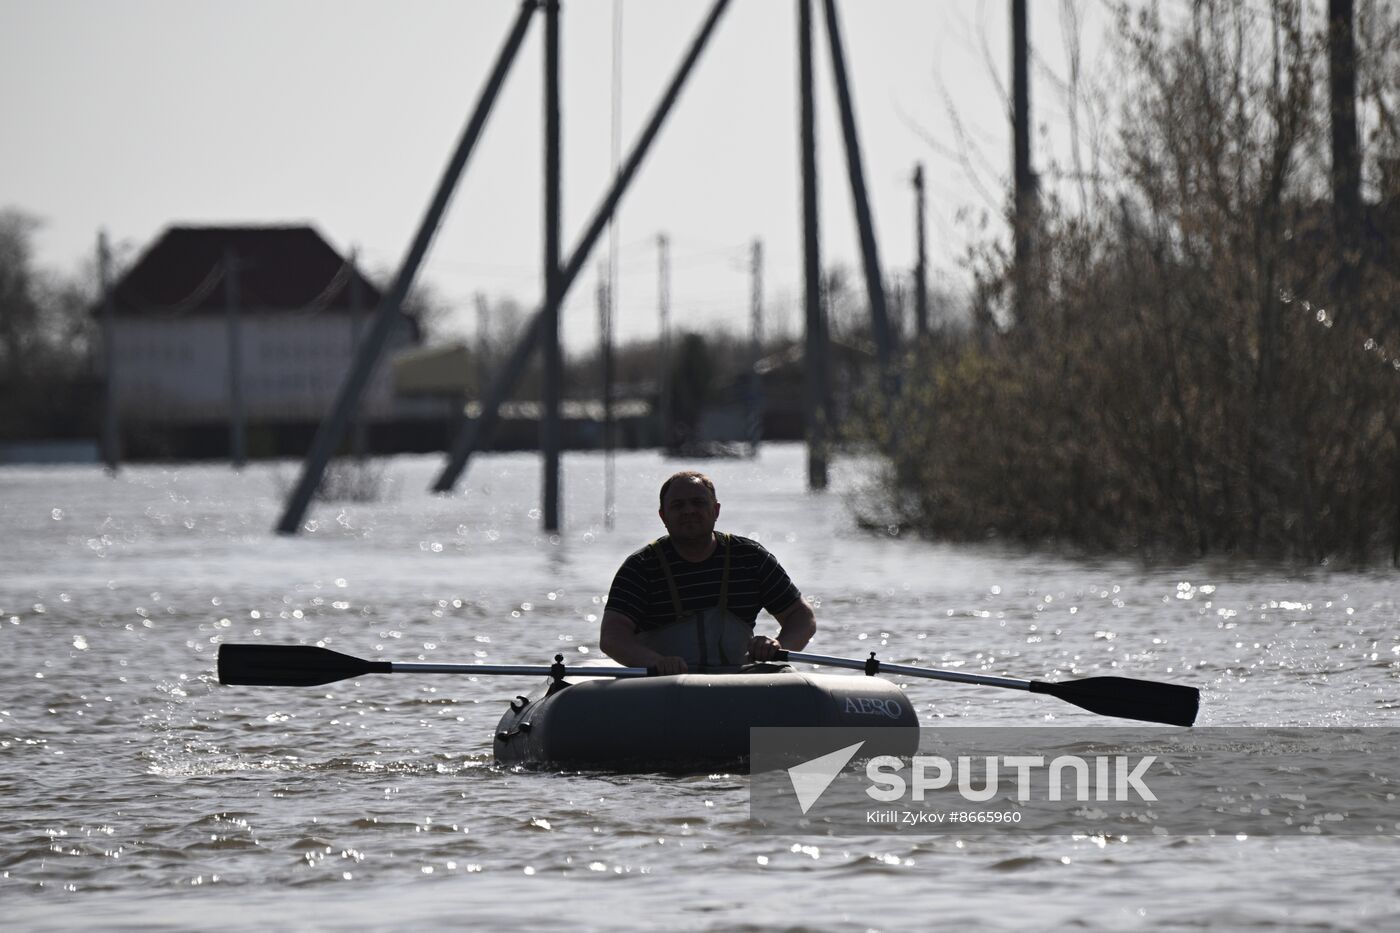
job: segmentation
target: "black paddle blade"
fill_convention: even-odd
[[[1030,692],[1045,693],[1098,714],[1180,726],[1190,726],[1194,724],[1199,708],[1199,690],[1193,687],[1112,676],[1104,676],[1064,682],[1031,681]]]
[[[225,644],[219,647],[217,669],[219,682],[226,685],[305,686],[325,684],[369,673],[390,673],[392,668],[390,662],[367,661],[316,646],[295,645]]]

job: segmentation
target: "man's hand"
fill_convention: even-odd
[[[688,673],[688,667],[684,659],[678,656],[662,656],[657,659],[654,666],[658,675],[676,675]]]
[[[749,655],[754,662],[765,662],[774,660],[782,649],[782,645],[776,640],[767,636],[757,635],[752,638],[749,647]]]
[[[660,675],[672,675],[688,673],[688,669],[684,658],[676,656],[663,656],[643,645],[637,639],[635,625],[629,618],[612,610],[605,610],[600,627],[599,646],[603,652],[623,666],[653,668]]]

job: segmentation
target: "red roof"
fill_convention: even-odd
[[[349,311],[352,307],[352,277],[359,280],[359,309],[372,314],[382,295],[310,226],[248,226],[244,227],[174,227],[167,229],[114,288],[115,311],[125,314],[168,314],[225,309],[224,259],[230,249],[236,259],[239,307],[256,311],[281,310],[310,312],[320,310]]]

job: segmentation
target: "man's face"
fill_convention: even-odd
[[[659,515],[672,538],[681,541],[701,541],[712,535],[721,507],[706,486],[698,480],[679,479],[672,482],[668,489]]]

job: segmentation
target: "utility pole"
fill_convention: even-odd
[[[925,195],[923,167],[921,163],[915,166],[913,177],[913,185],[915,193],[915,213],[917,254],[915,270],[915,298],[916,332],[920,338],[927,336],[929,327],[927,299],[926,232]]]
[[[813,91],[812,0],[797,0],[799,25],[800,101],[800,143],[802,164],[805,332],[804,367],[804,418],[808,457],[808,489],[814,491],[825,490],[828,482],[827,467],[824,353],[825,327],[821,294],[816,155],[815,112]]]
[[[1026,0],[1011,0],[1012,23],[1014,218],[1014,301],[1017,323],[1023,323],[1032,312],[1028,295],[1037,195],[1037,182],[1031,162],[1028,44],[1028,17]]]
[[[882,392],[888,402],[896,392],[893,364],[896,340],[889,321],[883,279],[868,192],[864,178],[863,163],[856,124],[853,99],[845,61],[842,36],[834,0],[823,0],[831,58],[850,186],[861,248],[862,263],[871,315],[872,329],[877,351]]]
[[[227,339],[227,349],[230,459],[234,469],[242,469],[246,462],[245,420],[242,379],[241,335],[238,304],[240,299],[239,288],[240,263],[235,249],[231,246],[224,250],[224,273]]]
[[[475,294],[476,316],[476,337],[477,389],[476,396],[478,406],[484,405],[484,400],[494,374],[492,367],[491,355],[493,351],[493,345],[490,333],[490,309],[485,293],[479,291]],[[456,401],[458,405],[455,417],[449,417],[449,429],[465,416],[470,396],[465,386]]]
[[[670,269],[669,242],[665,233],[657,235],[658,252],[660,353],[659,386],[659,406],[660,442],[663,450],[669,449],[673,442],[672,403],[672,357],[670,315]]]
[[[489,334],[489,323],[490,311],[486,296],[483,292],[478,292],[474,295],[476,310],[476,351],[478,399],[484,396],[491,377],[489,358],[492,349]]]
[[[544,462],[543,524],[545,531],[556,532],[560,529],[560,460],[561,438],[560,414],[562,395],[562,352],[559,339],[561,294],[560,255],[560,221],[561,187],[559,69],[559,0],[544,0],[545,26],[545,181],[544,282],[545,286],[543,366],[544,415],[542,425],[542,450]]]
[[[613,526],[615,507],[615,458],[613,428],[613,290],[609,275],[609,262],[600,265],[597,292],[598,312],[599,316],[602,424],[601,439],[604,457],[604,525],[610,530]]]
[[[751,252],[751,323],[750,362],[746,395],[747,409],[747,428],[750,457],[756,457],[763,434],[763,417],[764,411],[761,380],[758,365],[762,355],[763,333],[763,255],[762,240],[754,239]]]
[[[350,258],[348,285],[348,298],[350,310],[351,334],[351,348],[350,359],[354,359],[361,336],[363,311],[363,297],[362,284],[358,271],[358,247],[352,247]],[[356,458],[363,461],[368,452],[366,415],[357,408],[352,415],[352,449]]]
[[[616,462],[613,423],[613,333],[618,289],[619,225],[614,213],[608,219],[608,252],[604,276],[605,298],[600,308],[603,319],[600,329],[602,355],[604,467],[604,528],[610,530],[614,527],[615,515]],[[613,0],[611,50],[612,55],[611,84],[610,165],[614,178],[619,174],[622,151],[621,121],[622,99],[622,39],[623,9],[622,0]]]
[[[902,275],[894,273],[889,280],[886,290],[888,297],[887,311],[890,331],[893,336],[898,337],[903,331],[906,312],[906,284]]]
[[[114,303],[112,280],[110,252],[105,231],[100,231],[98,241],[98,265],[102,302],[101,321],[104,361],[104,394],[102,452],[108,473],[114,475],[118,472],[120,461],[120,435],[115,390]]]

